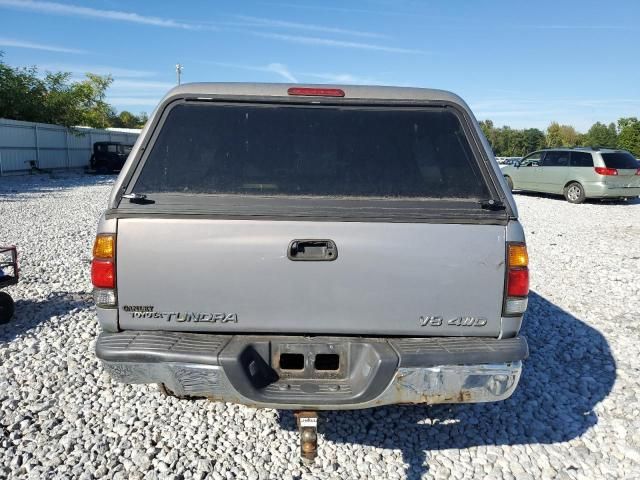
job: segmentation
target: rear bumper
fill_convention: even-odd
[[[603,198],[636,197],[640,196],[640,186],[632,186],[628,187],[618,186],[612,186],[602,182],[595,182],[593,183],[585,183],[585,196],[592,198]]]
[[[367,408],[382,405],[412,403],[468,403],[496,401],[508,398],[516,388],[520,376],[522,362],[528,355],[527,342],[521,337],[501,340],[475,337],[415,338],[286,337],[196,334],[171,332],[129,331],[118,333],[101,333],[96,344],[96,354],[115,381],[126,383],[160,383],[179,396],[207,397],[215,400],[268,408],[326,410]],[[316,369],[315,359],[318,354],[339,356],[339,366],[332,370]],[[304,366],[298,370],[283,369],[279,362],[283,354],[302,355]]]

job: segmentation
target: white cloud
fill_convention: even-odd
[[[61,64],[55,63],[57,64],[42,64],[38,65],[40,70],[55,71],[60,71],[83,74],[88,72],[100,75],[112,75],[113,77],[140,78],[155,76],[157,72],[121,68],[117,67],[98,65],[73,65],[61,63]]]
[[[267,70],[275,73],[296,84],[298,81],[290,72],[285,65],[278,63],[272,63],[267,66]]]
[[[561,25],[548,25],[527,25],[516,27],[519,28],[527,28],[549,30],[626,30],[630,29],[629,27],[620,25],[593,24],[589,25],[573,25],[569,24]]]
[[[386,38],[386,35],[356,30],[337,28],[313,24],[299,23],[280,20],[248,16],[238,15],[234,17],[242,21],[244,26],[259,27],[267,27],[303,30],[347,35],[374,38]]]
[[[295,9],[318,10],[324,13],[332,11],[349,14],[358,14],[362,13],[367,14],[381,15],[386,17],[393,16],[427,19],[433,20],[434,19],[442,20],[449,19],[456,19],[456,17],[427,15],[420,14],[416,12],[404,11],[398,11],[398,1],[394,0],[387,6],[380,9],[373,9],[331,6],[325,4],[326,2],[315,4],[305,4],[304,2],[292,3],[279,2],[269,3],[270,7],[280,7],[288,10]]]
[[[64,53],[81,54],[88,53],[84,50],[57,46],[46,44],[41,44],[33,42],[4,38],[0,38],[0,46],[40,50],[45,51]]]
[[[109,96],[108,99],[109,103],[115,106],[149,106],[156,107],[160,101],[161,97],[153,98],[155,97],[136,97],[114,96]]]
[[[152,16],[145,16],[136,13],[112,10],[106,10],[61,3],[43,1],[23,0],[0,0],[0,6],[18,9],[59,15],[87,17],[142,24],[168,28],[174,28],[194,30],[203,29],[201,25]]]
[[[348,73],[302,73],[299,75],[318,79],[332,83],[351,84],[382,84],[383,82],[370,77],[364,77],[355,75]]]
[[[290,72],[286,65],[279,63],[271,63],[265,66],[260,66],[240,64],[217,62],[203,61],[202,63],[219,66],[220,67],[253,71],[274,73],[293,83],[297,83],[298,81],[296,77]]]
[[[500,99],[490,98],[470,102],[471,109],[478,119],[492,119],[496,125],[508,125],[514,128],[539,128],[543,130],[553,121],[572,125],[580,131],[587,131],[594,122],[598,121],[606,123],[615,122],[618,118],[630,116],[637,116],[637,110],[640,103],[640,99],[608,98],[593,99],[589,98],[567,98],[520,98],[514,99],[504,98]]]
[[[356,84],[382,84],[383,82],[370,77],[359,76],[348,73],[327,73],[299,72],[291,71],[286,65],[279,63],[272,63],[266,66],[241,64],[218,62],[203,61],[202,63],[219,66],[220,67],[253,71],[266,72],[274,72],[290,82],[298,83],[301,76],[309,79],[318,80],[329,83]]]
[[[315,37],[289,35],[274,33],[269,33],[253,31],[252,34],[257,36],[285,41],[295,43],[309,45],[326,46],[342,48],[360,49],[364,50],[381,51],[393,53],[400,53],[421,54],[426,53],[420,50],[401,48],[375,44],[355,42]]]
[[[174,83],[166,82],[148,81],[144,80],[120,79],[116,78],[111,86],[112,89],[123,90],[121,89],[134,90],[157,90],[166,91],[176,86]]]

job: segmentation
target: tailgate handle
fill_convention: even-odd
[[[308,239],[297,239],[291,241],[288,247],[287,255],[290,260],[295,261],[334,261],[338,256],[338,252],[336,244],[332,240]]]

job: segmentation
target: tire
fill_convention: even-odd
[[[0,292],[0,324],[5,324],[9,322],[13,316],[15,307],[14,302],[11,296],[4,292]]]
[[[514,188],[513,182],[511,178],[509,176],[505,176],[505,179],[511,192],[513,192]]]
[[[576,182],[572,182],[565,187],[564,192],[565,199],[570,203],[576,204],[580,204],[584,202],[586,198],[585,194],[584,189],[580,183]]]

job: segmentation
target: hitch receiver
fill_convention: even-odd
[[[301,458],[304,463],[312,463],[315,459],[317,455],[317,436],[318,416],[316,411],[296,411],[295,415],[300,437],[300,450]]]

